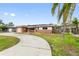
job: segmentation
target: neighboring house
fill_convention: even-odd
[[[13,30],[14,29],[10,28],[9,27],[8,32],[13,32]]]
[[[7,32],[16,32],[16,27],[8,27]]]
[[[16,27],[16,31],[17,33],[30,32],[39,32],[46,33],[50,34],[54,32],[54,26],[51,24],[40,24],[36,25],[30,25],[24,26],[26,25],[22,26],[18,26]]]
[[[65,27],[66,28],[65,31],[66,32],[70,32],[70,29],[72,33],[76,33],[76,26],[72,25],[68,25],[68,23]],[[61,33],[63,32],[63,28],[65,28],[62,26],[60,26],[59,29]],[[79,30],[79,25],[78,28]]]

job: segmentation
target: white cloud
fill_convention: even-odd
[[[4,12],[5,17],[7,15],[9,14],[6,12]]]
[[[14,17],[15,15],[16,17],[15,13],[14,13],[9,14]]]

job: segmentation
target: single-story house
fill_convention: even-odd
[[[16,31],[17,33],[30,32],[39,32],[46,33],[50,34],[54,32],[54,26],[51,24],[39,24],[37,25],[26,25],[20,26],[16,26]]]
[[[8,32],[11,32],[22,33],[29,32],[27,33],[38,32],[49,34],[56,33],[62,33],[63,32],[63,28],[65,27],[61,26],[55,26],[52,24],[39,24],[35,25],[25,25],[13,27],[7,27],[6,30],[8,29]],[[76,33],[76,27],[72,25],[70,26],[71,25],[66,25],[66,27],[65,32],[69,32],[70,31],[70,27],[72,32],[72,33]]]

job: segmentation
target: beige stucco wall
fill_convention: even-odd
[[[47,30],[52,30],[52,27],[47,27]],[[39,30],[43,30],[43,27],[40,27]]]
[[[22,33],[22,28],[18,28],[17,27],[16,32],[21,33]]]
[[[35,28],[35,30],[39,30],[39,28]]]
[[[11,28],[9,28],[8,31],[11,32],[14,30]]]
[[[47,27],[47,30],[52,30],[52,27]]]
[[[39,27],[39,30],[43,30],[43,28],[41,27]]]

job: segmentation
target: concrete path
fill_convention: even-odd
[[[79,34],[73,34],[72,32],[72,36],[77,37],[79,37]]]
[[[12,47],[0,52],[0,57],[1,55],[6,56],[51,56],[51,50],[49,44],[43,39],[39,37],[31,35],[18,34],[12,33],[1,33],[0,35],[11,36],[13,36],[19,38],[21,41],[16,45]]]

